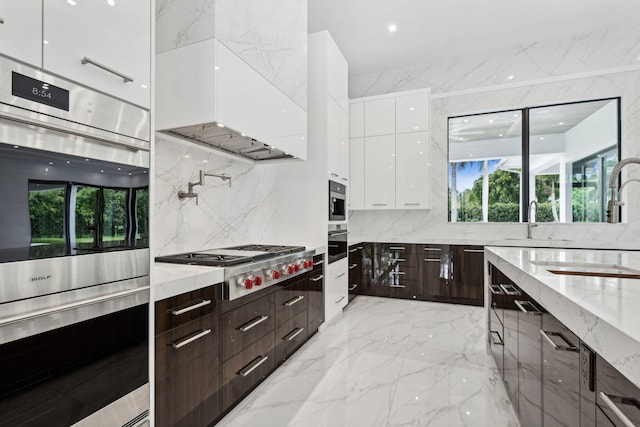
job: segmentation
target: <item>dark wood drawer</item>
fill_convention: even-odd
[[[267,334],[273,331],[275,326],[274,294],[270,294],[254,301],[234,309],[223,315],[222,326],[222,338],[223,360],[226,360],[235,355]]]
[[[227,408],[240,399],[261,380],[268,375],[275,365],[274,344],[274,333],[271,332],[230,359],[223,363],[223,410]]]
[[[278,290],[275,295],[276,303],[276,324],[279,324],[287,320],[301,312],[306,311],[308,307],[308,292],[306,289],[306,285],[308,280],[305,275],[305,278],[297,281],[294,283],[284,288]]]
[[[217,328],[217,313],[213,313],[158,335],[155,340],[155,354],[156,376],[160,378],[167,376],[168,372],[185,366],[206,354],[215,359],[214,363],[219,365],[219,332]]]
[[[282,361],[296,350],[299,346],[305,342],[309,333],[308,326],[307,311],[298,314],[294,317],[284,322],[277,327],[275,336],[276,356],[276,361]]]
[[[162,300],[155,303],[156,331],[156,335],[174,328],[215,311],[218,309],[221,292],[221,285],[218,284]]]

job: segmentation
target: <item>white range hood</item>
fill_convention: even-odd
[[[156,58],[156,130],[174,136],[258,161],[286,159],[307,159],[307,112],[241,59],[217,39],[213,38],[159,54]]]

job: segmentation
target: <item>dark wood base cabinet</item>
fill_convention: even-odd
[[[640,390],[601,357],[592,350],[561,322],[528,296],[513,282],[495,267],[489,265],[491,300],[489,310],[489,325],[488,344],[522,426],[611,427],[640,426]]]

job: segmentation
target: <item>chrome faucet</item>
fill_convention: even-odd
[[[205,176],[216,177],[229,182],[229,186],[231,186],[231,177],[227,175],[221,174],[215,174],[201,170],[199,172],[199,180],[196,182],[188,182],[188,192],[180,191],[178,193],[178,198],[181,200],[187,198],[196,198],[196,205],[198,205],[198,193],[193,192],[193,187],[197,186],[204,185],[205,181]]]
[[[625,204],[621,200],[621,191],[625,185],[632,181],[638,181],[634,179],[629,180],[622,184],[618,192],[618,196],[616,199],[616,187],[619,176],[623,167],[629,164],[640,164],[640,158],[629,158],[620,161],[616,164],[611,173],[609,184],[609,186],[611,193],[611,197],[607,205],[607,222],[612,223],[619,223],[619,208]]]
[[[532,200],[529,205],[528,212],[528,230],[527,237],[528,239],[532,239],[532,228],[536,227],[539,225],[534,222],[532,222],[532,211],[535,215],[535,219],[537,220],[537,202],[536,200]]]

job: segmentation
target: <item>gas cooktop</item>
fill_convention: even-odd
[[[229,267],[242,264],[254,262],[292,253],[305,251],[305,247],[295,246],[267,245],[261,245],[251,244],[224,248],[214,249],[170,255],[158,257],[155,260],[159,262],[222,267]]]

